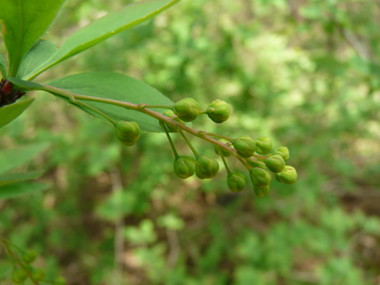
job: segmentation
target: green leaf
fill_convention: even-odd
[[[77,54],[86,50],[104,40],[151,18],[165,10],[179,1],[180,0],[150,0],[146,1],[142,1],[128,5],[117,11],[110,13],[79,30],[70,37],[50,60],[37,71],[32,74],[28,74],[26,78],[31,79],[37,76],[37,75],[60,62],[65,60]]]
[[[22,195],[31,193],[44,190],[48,188],[49,186],[48,184],[42,183],[18,182],[20,183],[16,183],[7,185],[0,187],[0,199],[4,199],[17,197]]]
[[[2,75],[2,77],[6,79],[7,78],[6,67],[6,63],[4,58],[0,52],[0,71]]]
[[[65,0],[0,0],[0,17],[2,28],[3,39],[8,51],[8,57],[10,65],[9,76],[16,76],[18,68],[25,55],[41,36],[47,31]]]
[[[30,172],[14,173],[0,174],[0,187],[5,185],[23,181],[28,180],[35,179],[39,177],[43,172],[44,171],[34,171]]]
[[[172,101],[154,88],[140,81],[122,74],[107,72],[101,72],[99,73],[85,73],[62,78],[49,83],[48,85],[62,89],[76,94],[117,100],[137,104],[142,103],[154,105],[173,105]],[[101,111],[112,118],[117,121],[122,120],[133,121],[138,123],[141,130],[153,132],[162,132],[163,130],[159,125],[157,120],[149,116],[136,111],[130,110],[117,106],[103,103],[88,101],[82,101],[87,104]],[[90,110],[74,104],[73,105],[94,116],[104,119],[104,118]],[[152,109],[158,112],[162,112],[166,109]],[[70,104],[73,104],[68,100],[59,96]]]
[[[32,158],[47,148],[49,144],[45,142],[41,143],[37,143],[25,146],[23,146],[11,149],[4,150],[0,152],[0,173],[4,173],[19,166]]]
[[[35,82],[22,80],[17,78],[11,77],[9,77],[8,80],[15,85],[19,86],[17,87],[23,87],[19,90],[22,91],[26,91],[39,90],[43,90],[44,88],[43,86]]]
[[[22,78],[29,73],[33,72],[35,70],[43,64],[53,56],[57,52],[56,46],[52,42],[44,40],[39,40],[32,48],[28,53],[21,63],[18,72],[17,77]]]
[[[0,128],[6,125],[15,119],[25,111],[31,104],[34,100],[34,98],[28,100],[20,102],[17,102],[13,104],[6,106],[0,108]]]

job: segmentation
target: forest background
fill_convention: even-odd
[[[82,72],[111,71],[126,74],[150,84],[174,101],[187,97],[195,98],[203,107],[215,99],[223,99],[233,106],[233,114],[225,124],[219,126],[205,118],[194,123],[198,128],[217,133],[229,133],[232,137],[249,134],[254,138],[264,135],[273,139],[275,145],[287,145],[290,151],[292,164],[298,171],[298,182],[291,186],[273,182],[269,197],[257,198],[248,184],[243,192],[236,194],[228,191],[224,169],[213,180],[179,179],[173,173],[173,156],[164,134],[143,134],[135,147],[126,148],[117,141],[112,127],[50,96],[35,93],[36,101],[22,116],[0,131],[0,149],[35,142],[50,142],[49,148],[21,169],[46,169],[39,181],[50,184],[48,190],[16,199],[0,200],[0,234],[22,248],[34,248],[40,254],[36,264],[47,269],[49,274],[62,273],[69,285],[98,284],[218,284],[260,285],[283,284],[317,284],[380,285],[380,112],[380,1],[230,0],[184,0],[148,22],[114,37],[86,52],[65,62],[39,78],[40,82]],[[68,0],[45,38],[61,45],[69,35],[93,20],[130,2],[121,0]],[[0,252],[0,284],[11,284],[9,278],[10,267],[4,252]],[[214,157],[212,148],[193,138],[194,145],[202,152]],[[179,150],[183,153],[190,152],[181,139],[173,136]],[[5,47],[1,41],[0,52],[5,56]]]

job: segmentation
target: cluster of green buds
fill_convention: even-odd
[[[61,285],[65,285],[66,283],[65,279],[61,276],[57,276],[54,280],[50,280],[46,278],[46,273],[45,269],[41,268],[36,268],[31,264],[37,259],[37,253],[34,249],[23,250],[6,240],[0,239],[0,244],[4,247],[5,251],[8,255],[12,263],[13,269],[11,279],[14,284],[23,284],[28,278],[31,282],[31,284],[40,284],[41,281],[45,284]]]
[[[239,160],[248,171],[256,195],[261,197],[266,196],[269,192],[269,187],[273,174],[278,182],[289,184],[296,183],[297,173],[294,167],[284,164],[289,158],[289,152],[287,147],[281,146],[273,150],[272,142],[269,138],[262,136],[254,140],[249,136],[242,136],[235,139],[220,135],[192,129],[186,123],[194,121],[199,115],[206,114],[214,122],[219,124],[224,122],[231,116],[231,108],[226,102],[219,99],[210,103],[206,110],[201,111],[199,103],[191,98],[186,98],[177,102],[172,106],[143,105],[144,108],[153,107],[167,108],[158,118],[161,126],[166,134],[174,154],[174,172],[180,179],[187,179],[195,174],[200,179],[210,179],[216,176],[219,170],[219,163],[215,159],[202,154],[198,154],[186,136],[185,132],[192,134],[215,145],[215,153],[220,156],[227,171],[227,184],[229,189],[234,192],[239,192],[245,189],[246,181],[245,174],[235,171],[231,171],[227,164],[227,157],[233,156]],[[116,125],[116,133],[117,137],[124,145],[129,146],[134,145],[140,136],[140,130],[138,124],[134,122],[119,121]],[[193,152],[194,156],[179,155],[171,138],[170,132],[179,133],[183,138]]]

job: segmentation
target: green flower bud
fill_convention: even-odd
[[[218,145],[215,145],[215,153],[219,155],[221,155],[221,153],[222,153],[224,157],[228,157],[231,156],[231,152],[222,148]],[[219,141],[225,144],[229,143],[230,142],[224,139],[220,139]]]
[[[65,281],[64,277],[60,276],[58,276],[53,282],[54,285],[66,285],[66,279]]]
[[[263,163],[259,163],[258,161],[255,161],[250,159],[246,161],[250,162],[249,163],[249,165],[255,168],[258,167],[264,169],[266,169],[267,171],[268,167]]]
[[[260,137],[255,140],[256,144],[256,152],[260,154],[267,154],[271,151],[272,147],[272,140],[264,136],[263,136],[261,137]]]
[[[296,182],[297,178],[297,173],[295,168],[291,166],[287,165],[281,172],[275,174],[276,180],[282,183],[288,184],[292,184]]]
[[[34,250],[27,250],[22,256],[22,260],[26,263],[30,264],[31,263],[35,260],[37,256],[37,252]]]
[[[288,148],[284,146],[281,146],[275,149],[273,154],[278,154],[282,156],[285,161],[287,161],[289,158],[289,152]]]
[[[265,160],[265,163],[269,170],[275,173],[281,172],[284,168],[285,166],[285,162],[282,156],[278,154],[276,154],[269,157]]]
[[[121,141],[121,143],[127,146],[131,146],[135,144],[136,143],[140,136],[140,130],[139,125],[135,122],[119,121],[116,126],[116,134],[117,138]]]
[[[164,115],[170,118],[173,118],[171,117],[176,116],[174,119],[176,121],[184,125],[187,125],[185,124],[187,123],[182,120],[177,116],[175,115],[173,111],[171,110],[165,110],[163,114]],[[171,125],[166,124],[166,125],[170,131],[175,132],[177,131],[170,126]]]
[[[263,197],[268,195],[270,190],[269,185],[265,186],[259,187],[258,186],[254,186],[254,190],[255,194],[259,197]]]
[[[13,283],[19,284],[23,283],[26,279],[27,277],[27,273],[24,269],[20,268],[16,268],[18,269],[13,270],[12,275],[12,279]]]
[[[194,174],[195,166],[195,160],[193,157],[187,156],[180,156],[180,157],[174,160],[174,170],[176,175],[180,178],[185,179],[192,176]]]
[[[247,158],[251,157],[254,153],[255,149],[255,143],[252,138],[248,137],[249,136],[245,136],[236,139],[232,142],[234,147],[240,156],[244,158]]]
[[[254,168],[250,170],[249,170],[252,183],[255,187],[262,187],[267,186],[269,185],[272,178],[272,177],[269,171],[261,168]]]
[[[230,105],[226,103],[226,102],[219,99],[217,99],[210,104],[207,109],[207,113],[209,118],[216,123],[222,123],[228,119],[231,113]]]
[[[228,173],[227,182],[228,188],[233,192],[239,192],[245,189],[245,176],[241,173],[238,172]]]
[[[38,282],[41,281],[43,281],[45,279],[46,273],[44,269],[40,268],[37,268],[33,270],[32,275],[33,279]]]
[[[195,166],[195,172],[197,177],[201,179],[209,179],[215,177],[218,172],[219,168],[219,164],[216,160],[203,155],[198,157]]]
[[[198,102],[191,98],[186,98],[181,100],[176,103],[175,104],[173,108],[174,113],[181,119],[186,122],[190,122],[196,119],[200,112],[200,108]]]

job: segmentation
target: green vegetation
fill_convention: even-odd
[[[257,0],[229,1],[183,0],[155,18],[119,34],[72,58],[68,58],[82,51],[83,45],[77,44],[94,26],[66,41],[75,31],[110,11],[125,11],[121,7],[131,1],[69,0],[64,6],[33,56],[20,61],[28,50],[14,49],[11,76],[30,80],[49,67],[53,67],[34,80],[39,83],[50,82],[49,86],[84,95],[125,100],[138,105],[136,89],[162,99],[150,105],[170,105],[184,98],[193,98],[200,105],[200,114],[194,122],[185,123],[167,118],[183,126],[236,138],[250,136],[249,145],[265,159],[249,158],[250,173],[239,173],[245,167],[227,151],[233,142],[224,137],[216,148],[200,139],[187,136],[202,159],[201,164],[187,157],[192,152],[173,124],[167,126],[176,152],[169,146],[167,137],[156,119],[146,120],[144,114],[119,113],[119,106],[106,108],[96,102],[85,101],[86,106],[61,96],[68,104],[40,91],[30,93],[36,100],[22,98],[14,104],[1,108],[2,120],[0,132],[0,187],[7,190],[0,192],[0,235],[3,246],[0,252],[0,283],[5,285],[28,278],[24,269],[33,266],[32,274],[38,279],[52,280],[57,284],[74,284],[234,284],[242,285],[379,284],[380,268],[380,195],[379,166],[380,132],[380,48],[379,24],[380,8],[375,1],[267,1]],[[136,121],[141,129],[140,137],[133,147],[125,147],[116,137],[112,121]],[[15,251],[23,265],[12,271],[12,264],[5,251],[9,249]],[[62,48],[35,72],[30,66],[41,64],[41,57],[54,54],[50,41]],[[231,116],[225,108],[213,114],[207,106],[218,109],[215,99],[225,101],[232,107]],[[112,115],[111,120],[99,120],[91,106]],[[269,170],[277,173],[271,181],[270,195],[257,197],[266,194]],[[97,80],[108,83],[98,88],[82,88]],[[14,199],[5,199],[24,190],[27,184],[30,193]],[[212,179],[202,180],[190,175],[201,169],[200,176],[216,176]],[[108,36],[111,31],[98,29],[99,36]],[[289,185],[276,181],[293,182],[295,173],[298,178],[297,183]],[[5,61],[0,57],[0,70],[4,73]],[[1,41],[0,52],[6,57],[5,47]],[[58,9],[63,1],[57,1],[52,9]],[[215,173],[214,160],[218,164],[219,174]],[[36,35],[32,33],[28,36],[32,42]],[[42,88],[33,84],[24,88]],[[5,184],[12,173],[12,183]],[[150,85],[140,85],[138,79]],[[284,161],[293,166],[281,166]],[[257,186],[252,189],[251,178]],[[24,182],[38,177],[38,181]]]

